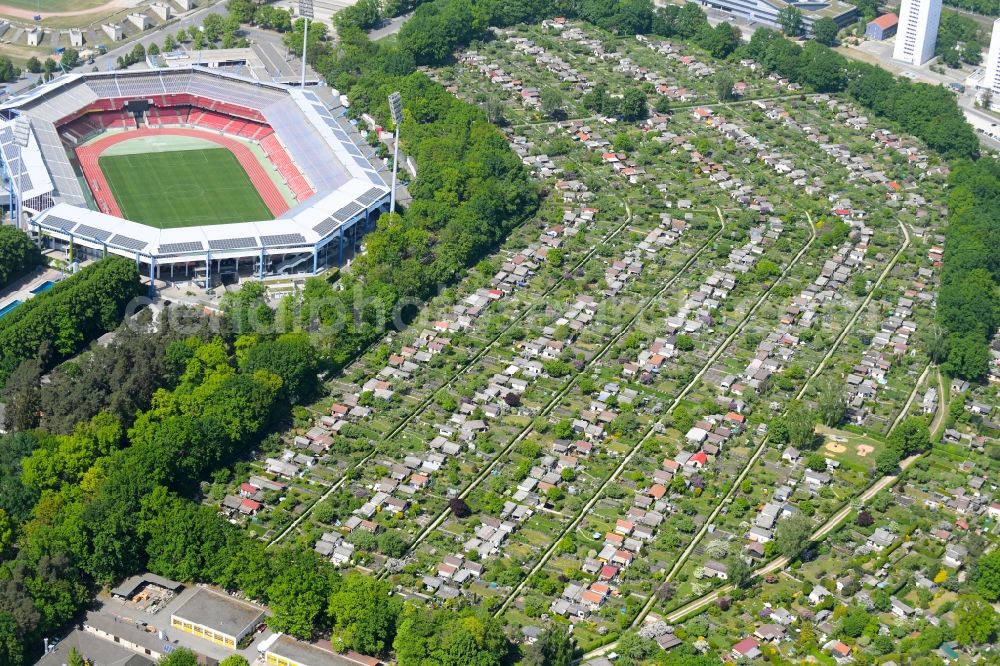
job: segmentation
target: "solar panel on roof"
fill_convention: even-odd
[[[371,167],[370,162],[362,156],[354,156],[353,158],[356,163],[362,168],[367,169]]]
[[[322,116],[326,117],[330,116],[329,112],[326,107],[320,104],[313,104],[314,109]]]
[[[85,224],[81,224],[75,229],[74,233],[96,239],[101,241],[105,241],[111,237],[112,233],[102,229],[95,228]]]
[[[204,248],[203,244],[199,241],[190,241],[184,242],[164,243],[159,246],[159,253],[180,253],[202,251]]]
[[[301,244],[306,243],[306,239],[300,234],[280,234],[276,235],[260,236],[265,246]]]
[[[357,156],[362,156],[363,154],[354,143],[347,143],[345,146],[346,150],[351,154]]]
[[[132,250],[139,250],[144,249],[147,243],[144,241],[119,234],[114,236],[109,242],[109,244]]]
[[[364,208],[355,202],[350,203],[334,213],[332,217],[340,221],[347,221],[363,209]]]
[[[73,221],[53,215],[50,215],[44,219],[44,223],[50,226],[66,231],[70,230],[77,225],[77,221]]]
[[[381,188],[372,188],[356,199],[360,204],[366,207],[385,195],[385,190]]]
[[[212,239],[208,241],[210,249],[219,250],[236,250],[257,247],[258,243],[256,239],[252,237],[242,237],[238,238]]]
[[[365,171],[367,176],[374,184],[379,185],[385,185],[384,181],[378,173],[373,171]]]
[[[321,236],[325,236],[342,224],[341,222],[330,217],[314,227],[312,230]]]

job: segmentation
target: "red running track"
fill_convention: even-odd
[[[106,149],[114,145],[135,138],[162,135],[185,136],[209,140],[227,149],[234,154],[272,214],[276,217],[288,210],[289,206],[263,166],[250,149],[238,141],[214,133],[184,128],[141,128],[107,136],[86,146],[78,147],[76,151],[85,178],[101,211],[122,218],[121,210],[111,191],[108,183],[98,164],[98,159]]]

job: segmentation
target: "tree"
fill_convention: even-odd
[[[267,589],[267,596],[273,615],[268,621],[269,627],[275,631],[280,631],[305,640],[311,637],[318,620],[327,608],[333,586],[333,575],[314,552],[303,549],[283,549],[275,554],[272,580]]]
[[[362,30],[369,30],[377,27],[383,22],[378,0],[360,0],[352,6],[346,7],[335,14],[333,22],[339,33],[346,28],[356,28]]]
[[[575,649],[575,642],[566,629],[561,625],[554,625],[543,630],[535,643],[526,649],[524,662],[540,666],[571,666]]]
[[[463,500],[459,498],[451,498],[448,503],[450,509],[457,518],[464,518],[470,516],[472,512],[467,503]]]
[[[141,43],[136,43],[129,55],[129,61],[132,63],[138,63],[144,60],[146,55],[145,49]]]
[[[74,68],[79,62],[80,57],[79,53],[75,48],[67,47],[64,51],[62,56],[61,63],[65,68],[70,69]]]
[[[1000,599],[1000,549],[995,549],[989,553],[981,556],[977,561],[974,568],[972,578],[977,592],[987,601],[994,602]]]
[[[811,470],[819,472],[826,470],[827,466],[826,462],[826,458],[821,452],[811,452],[806,458],[806,466]]]
[[[833,381],[827,381],[820,387],[816,408],[820,421],[828,427],[835,427],[842,423],[846,415],[847,405],[841,385]]]
[[[961,59],[966,62],[973,65],[979,65],[982,61],[982,47],[978,41],[973,39],[974,40],[969,40],[964,43],[961,50]]]
[[[734,555],[726,560],[726,564],[728,580],[737,588],[743,588],[748,587],[753,578],[753,573],[751,569],[744,559],[738,555]]]
[[[803,47],[800,61],[799,76],[802,83],[811,87],[819,92],[836,92],[844,89],[846,81],[846,62],[843,56],[829,48],[815,41],[810,41]]]
[[[512,647],[504,632],[502,621],[492,617],[483,609],[467,608],[456,612],[448,609],[431,609],[409,606],[403,613],[393,646],[398,666],[419,666],[423,664],[434,663],[456,666],[500,666],[509,655]]]
[[[488,121],[496,125],[501,125],[505,123],[504,113],[505,109],[502,99],[497,94],[491,94],[486,97],[481,106],[487,117]]]
[[[563,115],[565,107],[565,101],[561,91],[558,88],[550,87],[543,88],[540,92],[540,104],[542,112],[549,117],[556,118]]]
[[[836,43],[839,27],[834,19],[827,17],[822,17],[814,21],[812,28],[814,40],[826,46],[832,46]]]
[[[37,57],[31,56],[27,61],[25,66],[28,71],[32,73],[41,73],[43,70],[42,64]]]
[[[41,404],[41,380],[43,373],[42,361],[36,357],[22,362],[10,376],[0,395],[6,404],[6,409],[4,415],[4,422],[0,426],[9,431],[23,431],[36,427],[39,423]]]
[[[712,28],[706,23],[697,34],[695,41],[703,48],[710,52],[713,57],[721,59],[727,57],[741,45],[741,31],[727,22],[721,22]]]
[[[649,657],[656,653],[658,647],[654,640],[640,636],[637,632],[627,632],[619,639],[616,650],[619,655],[619,663],[625,666],[636,666],[642,663]]]
[[[21,361],[36,356],[43,342],[50,342],[52,351],[45,365],[45,370],[82,348],[84,344],[117,326],[126,306],[142,289],[135,263],[123,258],[110,256],[88,266],[58,283],[41,298],[30,299],[4,318],[4,325],[0,332],[0,384],[5,383],[10,374]]]
[[[774,534],[775,547],[780,554],[790,560],[796,560],[809,544],[812,531],[812,523],[808,517],[800,513],[796,513],[790,517],[780,520]]]
[[[881,476],[885,476],[894,474],[898,471],[899,463],[902,459],[902,452],[898,447],[888,444],[880,448],[876,456],[874,468],[877,473]]]
[[[716,76],[715,86],[717,96],[720,101],[730,101],[735,98],[734,89],[733,90],[734,82],[732,77],[722,74]]]
[[[176,38],[168,32],[164,38],[163,45],[163,51],[167,52],[171,52],[177,49],[178,44]]]
[[[955,638],[961,645],[966,646],[984,644],[990,641],[997,631],[997,627],[1000,620],[996,611],[981,596],[971,594],[960,596],[954,608],[955,620]]]
[[[787,5],[778,12],[778,22],[781,27],[784,34],[790,37],[797,37],[801,34],[803,25],[803,16],[801,11],[793,5]]]
[[[884,655],[893,651],[894,647],[893,641],[889,636],[881,635],[877,635],[872,641],[871,645],[874,652],[879,655]]]
[[[683,334],[678,334],[675,340],[675,345],[678,350],[686,352],[692,351],[695,347],[694,340],[690,336]]]
[[[168,654],[161,657],[157,663],[160,666],[198,666],[198,659],[194,652],[185,648],[179,648]]]
[[[990,354],[988,346],[980,335],[970,334],[952,334],[949,338],[949,349],[948,356],[943,368],[947,374],[975,381],[985,377],[989,371]]]
[[[308,399],[314,392],[317,386],[317,375],[319,360],[316,349],[305,335],[296,333],[283,335],[273,341],[262,342],[252,347],[244,362],[245,371],[251,373],[262,369],[277,375],[283,379],[283,392],[290,403],[299,403]]]
[[[5,81],[12,81],[17,79],[21,74],[21,70],[13,64],[9,58],[5,57],[0,57],[0,80]]]
[[[70,649],[68,656],[67,657],[67,666],[87,666],[87,663],[81,655],[75,646]]]
[[[398,532],[390,530],[382,533],[378,537],[378,548],[381,553],[389,557],[401,557],[406,553],[408,546]]]
[[[852,638],[857,638],[863,633],[870,620],[870,616],[866,608],[862,606],[851,606],[841,622],[839,630],[841,635]]]
[[[639,88],[635,87],[631,87],[625,90],[621,104],[621,109],[620,113],[623,119],[629,121],[635,121],[645,119],[648,115],[648,110],[646,94]]]
[[[233,654],[223,659],[219,664],[219,666],[249,666],[249,663],[246,658],[238,654]]]
[[[771,420],[768,425],[768,437],[770,441],[779,446],[787,444],[790,440],[790,436],[787,419],[782,415]]]
[[[816,414],[803,403],[795,400],[789,408],[784,420],[787,430],[789,443],[801,449],[814,449],[818,439],[815,432]]]
[[[330,597],[327,610],[346,647],[367,654],[378,654],[384,652],[391,644],[396,632],[396,623],[402,608],[402,598],[391,593],[391,584],[365,576],[352,574],[345,577]]]

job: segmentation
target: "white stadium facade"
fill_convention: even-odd
[[[151,280],[193,279],[209,287],[221,274],[266,277],[281,274],[315,274],[327,268],[341,265],[363,234],[389,206],[390,190],[383,175],[385,167],[378,159],[366,157],[361,138],[337,101],[328,106],[315,91],[255,80],[197,66],[192,68],[68,74],[0,106],[0,155],[12,220],[45,247],[72,252],[74,259],[96,258],[109,253],[133,258]],[[275,219],[200,226],[154,227],[111,214],[87,174],[74,147],[105,131],[122,133],[152,127],[195,127],[212,135],[230,135],[248,144],[259,142],[267,149],[268,168],[281,173],[295,196]]]

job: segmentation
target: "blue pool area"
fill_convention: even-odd
[[[40,294],[52,288],[55,284],[55,282],[51,280],[47,280],[30,290],[32,294]]]
[[[23,302],[19,300],[15,300],[0,308],[0,319],[6,315],[21,304]]]

